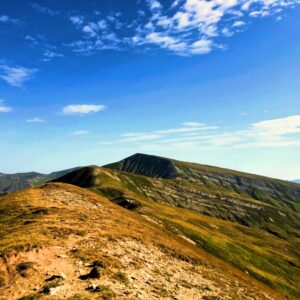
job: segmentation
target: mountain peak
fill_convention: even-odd
[[[118,162],[104,166],[105,167],[122,171],[151,177],[156,178],[161,178],[168,179],[175,178],[178,174],[178,170],[173,161],[170,159],[162,157],[139,153],[137,153],[124,159]]]

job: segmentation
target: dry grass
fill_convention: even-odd
[[[268,299],[267,294],[276,299],[283,297],[243,273],[200,250],[188,241],[164,229],[134,212],[127,211],[95,193],[67,184],[52,183],[39,188],[35,188],[4,196],[0,201],[0,249],[1,255],[0,270],[3,278],[0,293],[4,299],[18,299],[22,297],[29,299],[65,297],[71,299],[97,299],[101,297],[101,288],[98,289],[99,293],[86,291],[87,286],[93,283],[101,287],[109,286],[109,290],[102,290],[112,297],[120,299],[140,298],[145,299],[168,298],[177,293],[180,299],[197,299],[201,296],[218,296],[224,299],[231,299],[232,295],[242,295],[246,299]],[[49,276],[63,273],[65,279],[57,285],[49,287],[51,296],[44,295],[45,281]],[[80,280],[80,275],[87,274],[96,260],[102,273],[99,279]],[[30,261],[31,268],[24,277],[18,271],[17,266]],[[189,286],[185,283],[190,281],[197,277],[197,282],[206,284],[197,286],[196,282]],[[176,290],[178,284],[183,287]],[[176,273],[172,270],[176,265]]]

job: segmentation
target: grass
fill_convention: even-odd
[[[107,300],[114,299],[115,297],[115,292],[108,286],[100,285],[99,288],[99,292],[98,292],[100,297],[102,298],[100,299]]]
[[[35,300],[42,299],[43,297],[42,295],[38,294],[30,294],[28,295],[20,298],[17,300]]]
[[[84,182],[93,191],[114,201],[116,197],[123,196],[139,201],[142,205],[141,212],[164,222],[165,227],[177,234],[176,229],[195,242],[198,248],[203,249],[257,279],[293,298],[300,297],[297,287],[300,283],[299,263],[300,255],[299,249],[300,243],[299,229],[300,225],[300,218],[298,214],[286,208],[276,200],[259,190],[254,190],[254,195],[246,194],[234,189],[221,186],[202,179],[194,172],[211,172],[215,174],[225,174],[233,176],[243,176],[249,180],[266,180],[271,184],[276,184],[281,195],[285,194],[285,190],[296,185],[278,180],[222,169],[180,162],[175,162],[183,172],[181,177],[169,180],[155,179],[113,170],[98,168],[90,168],[80,173],[79,183],[73,178],[72,184],[81,184],[81,178],[90,178],[90,182]],[[198,206],[193,205],[198,199],[203,200]],[[200,214],[183,207],[199,210]],[[224,197],[231,201],[223,201]]]
[[[5,286],[6,282],[4,272],[0,271],[0,288]]]
[[[299,262],[299,249],[298,251],[299,240],[283,240],[258,228],[245,227],[236,223],[220,220],[195,213],[184,209],[168,207],[158,204],[154,204],[149,202],[148,205],[152,210],[147,210],[147,214],[158,217],[166,223],[179,230],[195,242],[201,248],[240,269],[247,272],[253,277],[286,294],[297,299],[300,295],[298,287],[300,283],[299,279],[300,277],[299,266],[294,266],[290,262]]]
[[[123,284],[127,286],[129,283],[129,281],[126,274],[122,272],[118,272],[114,274],[113,278],[118,281],[123,283]]]
[[[163,182],[163,187],[167,189],[178,183],[177,180],[158,180],[121,172],[112,171],[113,176],[117,176],[120,180],[109,178],[107,181],[104,175],[97,181],[98,185],[91,189],[98,193],[112,198],[116,195],[124,194],[129,195],[141,202],[143,207],[140,212],[146,211],[151,217],[158,218],[164,222],[166,227],[175,228],[191,239],[196,242],[197,246],[247,273],[262,282],[292,298],[297,299],[300,295],[298,287],[300,283],[299,261],[300,255],[299,251],[300,239],[297,228],[300,228],[299,215],[280,207],[280,211],[270,203],[263,203],[248,196],[238,201],[247,201],[251,204],[259,205],[264,208],[258,212],[249,208],[242,222],[238,220],[227,221],[197,213],[180,207],[173,207],[148,200],[154,200],[147,193],[148,189],[154,188],[158,192],[157,183]],[[164,201],[158,193],[154,197],[160,201]],[[246,223],[246,227],[237,222]],[[232,192],[226,195],[233,197]],[[210,189],[206,187],[203,191]],[[219,193],[223,193],[222,188]]]
[[[93,192],[69,185],[55,183],[2,197],[0,203],[0,232],[1,236],[0,251],[3,257],[16,256],[18,252],[29,251],[34,247],[41,248],[56,245],[64,246],[69,237],[85,237],[89,234],[88,244],[85,239],[76,246],[78,251],[70,252],[69,255],[88,264],[98,260],[105,265],[106,269],[100,270],[112,278],[116,274],[119,281],[126,283],[126,277],[122,275],[124,269],[118,258],[103,252],[105,244],[99,237],[117,241],[124,239],[130,239],[140,241],[144,244],[158,247],[166,254],[194,264],[207,264],[210,268],[214,267],[233,281],[238,280],[249,286],[254,286],[276,297],[276,293],[227,264],[203,251],[203,248],[217,256],[211,249],[223,249],[225,241],[230,244],[237,241],[235,234],[242,239],[246,237],[247,245],[250,245],[250,241],[259,242],[255,232],[238,224],[204,216],[188,210],[165,205],[151,201],[123,187],[121,191],[136,197],[142,202],[143,207],[139,212],[161,220],[170,227],[181,231],[196,242],[199,248],[195,247],[178,237],[177,232],[171,232],[145,220],[143,216],[131,211],[127,211]],[[71,196],[63,203],[54,201],[53,190],[61,196],[66,190]],[[46,291],[62,283],[61,282],[49,283],[44,286]],[[112,291],[103,289],[103,297],[114,297]],[[72,197],[73,193],[83,200],[80,207]],[[252,233],[248,239],[243,231],[239,233],[237,227]],[[269,234],[276,243],[280,240],[285,246],[287,242]],[[269,250],[256,245],[249,250],[257,248],[263,251]],[[229,254],[232,249],[228,248],[224,260],[228,260]],[[36,221],[24,226],[25,220]],[[106,187],[112,184],[108,175]],[[290,261],[294,260],[288,253],[284,253]],[[98,208],[91,209],[89,205],[97,205]],[[129,177],[128,183],[135,184]],[[247,260],[243,259],[242,263],[246,265]],[[247,262],[250,267],[253,262]],[[56,234],[61,230],[62,234]],[[97,188],[92,190],[97,192]],[[193,224],[188,220],[193,220]]]
[[[55,279],[46,283],[42,288],[41,292],[44,294],[49,295],[51,291],[51,289],[58,287],[62,285],[63,280],[62,278],[58,278],[56,279]]]

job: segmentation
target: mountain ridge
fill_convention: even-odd
[[[251,197],[258,200],[263,200],[268,203],[280,200],[285,206],[299,211],[300,195],[300,190],[297,184],[282,180],[238,171],[205,165],[180,161],[176,160],[138,153],[116,163],[103,166],[105,168],[109,168],[140,175],[149,176],[154,178],[181,179],[192,178],[204,185],[210,184],[215,185],[221,188],[226,188],[240,194],[246,194]],[[170,173],[163,172],[163,177],[159,176],[162,172],[159,168],[162,164],[159,160],[168,161],[168,166],[172,165],[172,169]],[[156,164],[150,172],[146,169],[149,163],[149,159]],[[153,177],[151,174],[154,169],[156,172]],[[268,194],[272,193],[271,198]]]
[[[77,167],[68,169],[65,170],[57,171],[47,174],[40,173],[36,172],[27,172],[10,174],[0,173],[0,194],[2,193],[13,192],[34,186],[42,184],[54,179],[62,176],[68,173],[81,168],[82,167]]]
[[[182,237],[198,249],[216,257],[233,267],[266,284],[274,290],[279,291],[290,299],[298,299],[300,295],[297,288],[300,284],[300,235],[299,198],[300,186],[297,184],[226,169],[141,154],[136,154],[119,162],[101,167],[95,166],[82,167],[67,173],[51,182],[45,186],[60,190],[59,184],[66,184],[70,188],[76,186],[84,191],[92,192],[122,207],[125,219],[127,214],[143,218],[162,227],[167,230],[170,236],[178,235]],[[71,193],[54,191],[55,199],[46,197],[50,204],[56,199],[65,205],[69,202],[78,205],[86,205],[78,198],[75,202]],[[77,226],[80,218],[71,220]],[[35,188],[43,190],[44,186]]]
[[[280,300],[284,296],[231,266],[195,247],[193,242],[181,234],[168,231],[166,227],[154,219],[131,212],[111,203],[108,199],[93,192],[72,185],[60,183],[48,183],[42,186],[28,189],[1,197],[0,206],[0,232],[1,236],[0,251],[0,293],[3,299],[19,300],[38,299],[150,299],[230,299],[237,294],[246,299],[269,300]]]
[[[237,180],[239,172],[211,167],[205,167],[197,164],[174,161],[179,170],[175,178],[156,178],[159,172],[152,177],[118,170],[119,163],[101,167],[85,168],[75,171],[55,180],[87,188],[92,191],[103,196],[120,205],[133,201],[140,204],[132,207],[137,213],[155,219],[164,224],[173,232],[180,231],[199,247],[218,257],[258,279],[296,299],[300,296],[296,286],[300,285],[300,255],[299,251],[300,243],[300,234],[299,199],[297,195],[300,191],[298,184],[263,177],[266,182],[260,185],[261,177],[249,174],[248,178],[241,178],[236,184],[232,179]],[[126,166],[127,170],[140,171],[146,168]],[[252,194],[253,186],[244,185],[253,181],[258,186]]]

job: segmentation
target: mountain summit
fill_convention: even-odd
[[[104,167],[118,170],[122,171],[151,177],[156,178],[162,178],[166,179],[175,178],[178,174],[178,170],[173,160],[167,158],[137,153],[118,162],[104,166]]]
[[[84,288],[103,293],[103,281],[110,285],[117,295],[124,298],[126,294],[143,299],[171,299],[176,296],[180,299],[232,299],[231,295],[241,295],[246,299],[299,299],[300,257],[299,247],[300,243],[300,188],[299,184],[231,170],[170,159],[151,155],[136,154],[121,161],[103,167],[91,166],[80,168],[66,173],[51,183],[17,193],[10,193],[0,199],[0,215],[0,233],[5,239],[0,248],[7,260],[10,255],[20,255],[17,263],[30,259],[21,251],[32,248],[34,243],[38,249],[51,245],[55,247],[63,244],[63,252],[57,255],[69,255],[67,249],[75,249],[67,276],[71,280],[61,281],[58,290],[50,288],[51,292],[66,296],[71,294],[68,285],[78,292]],[[224,275],[241,274],[241,280],[247,282],[251,280],[254,288],[251,292],[245,285],[241,291],[224,289],[224,293],[219,293],[209,286],[214,292],[208,293],[198,286],[201,292],[195,292],[192,277],[199,273],[178,273],[177,279],[168,275],[168,282],[154,274],[161,274],[161,270],[169,270],[167,265],[160,264],[174,255],[180,257],[189,264],[196,266],[194,259],[200,253],[206,253],[204,273],[209,275],[211,267],[206,264],[215,266],[214,259],[225,271]],[[120,260],[112,271],[97,270],[105,274],[103,280],[89,281],[90,285],[80,284],[76,278],[80,276],[90,280],[89,276],[96,276],[92,268],[88,274],[88,265],[93,265],[93,261],[100,260],[96,253],[101,253],[101,260],[110,255],[122,257],[121,264],[126,268],[118,268]],[[112,281],[111,274],[120,272],[124,275],[115,275],[129,288],[121,287]],[[188,245],[188,250],[172,242],[179,239]],[[5,275],[4,282],[9,282],[11,277],[18,281],[18,277],[10,273]],[[142,263],[137,269],[130,268],[131,260]],[[155,251],[156,247],[167,248],[167,252],[159,253]],[[173,289],[173,284],[182,286],[183,295],[179,290]],[[61,268],[56,268],[53,276],[60,276]],[[180,269],[180,261],[172,261]],[[193,259],[185,254],[194,252]],[[136,240],[147,246],[146,250]],[[153,270],[153,264],[158,265],[158,269]],[[53,260],[55,265],[64,263]],[[76,263],[87,267],[76,267]],[[81,274],[74,277],[74,271]],[[263,293],[257,293],[257,286]],[[39,276],[41,280],[47,280],[43,276]],[[164,290],[158,282],[163,282]],[[167,245],[171,243],[172,252]],[[176,273],[175,269],[167,274]],[[12,262],[10,270],[15,267]],[[136,287],[141,290],[139,295]],[[178,279],[183,278],[185,283]]]

